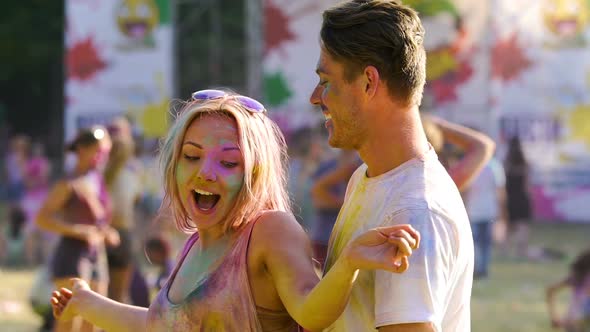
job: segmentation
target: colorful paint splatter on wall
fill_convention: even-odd
[[[492,65],[492,78],[506,81],[510,81],[516,78],[525,70],[533,65],[533,62],[527,56],[524,49],[518,44],[518,35],[514,32],[511,36],[503,40],[498,40],[492,49],[491,59]]]
[[[92,80],[96,74],[103,70],[107,67],[107,63],[101,56],[98,51],[98,48],[92,36],[88,36],[87,38],[77,41],[67,50],[66,59],[67,75],[68,79],[78,80],[83,82]]]

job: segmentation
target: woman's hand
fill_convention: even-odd
[[[78,224],[73,227],[73,231],[75,235],[75,237],[86,242],[89,247],[97,247],[103,244],[105,240],[105,233],[98,227],[94,225],[90,225]]]
[[[117,247],[119,246],[121,242],[119,232],[114,228],[110,226],[106,226],[103,231],[105,244],[111,247]]]
[[[77,313],[76,302],[78,294],[82,291],[89,291],[90,289],[89,285],[82,279],[75,278],[71,280],[71,290],[67,288],[62,288],[53,292],[50,300],[55,318],[64,321],[70,321]]]
[[[406,271],[409,265],[408,258],[412,253],[413,250],[419,248],[420,234],[409,224],[375,228],[368,231],[354,239],[347,247],[344,253],[349,267],[354,270],[359,269],[370,270],[374,270],[378,269],[398,273]]]

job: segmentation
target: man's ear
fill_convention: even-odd
[[[363,76],[364,74],[364,80],[365,88],[364,90],[368,97],[372,98],[377,92],[380,82],[380,78],[379,73],[376,67],[372,66],[367,66],[364,71]]]

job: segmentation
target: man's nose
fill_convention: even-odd
[[[320,86],[316,86],[313,91],[311,95],[309,100],[311,104],[316,105],[320,105],[321,103],[321,88]]]

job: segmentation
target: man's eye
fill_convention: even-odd
[[[184,155],[184,159],[191,161],[199,160],[201,158],[197,156],[192,156],[185,154]]]

